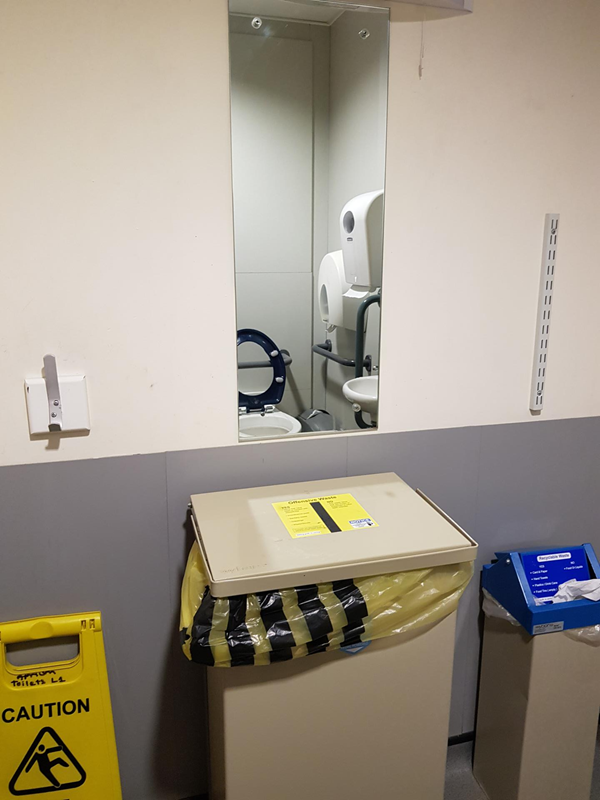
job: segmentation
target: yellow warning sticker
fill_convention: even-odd
[[[300,538],[354,530],[366,528],[379,527],[375,521],[356,500],[351,493],[310,498],[291,500],[272,504],[292,538]]]

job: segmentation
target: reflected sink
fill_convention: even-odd
[[[360,410],[364,411],[372,415],[377,415],[378,397],[378,384],[379,376],[369,376],[351,379],[343,385],[343,393],[345,398],[353,404],[360,406]]]

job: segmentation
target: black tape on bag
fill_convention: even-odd
[[[201,604],[194,617],[192,628],[192,641],[190,647],[190,653],[193,661],[208,666],[214,666],[214,659],[210,643],[210,635],[215,604],[215,598],[211,595],[207,586],[204,592]]]
[[[312,642],[321,648],[325,640],[328,644],[327,634],[333,632],[333,626],[327,610],[323,604],[319,595],[319,590],[316,584],[307,586],[300,586],[295,590],[298,597],[298,606],[302,612]],[[313,653],[309,644],[309,652]],[[320,649],[313,651],[320,652]]]
[[[345,612],[348,623],[343,629],[344,639],[342,643],[342,647],[354,645],[362,641],[361,637],[365,630],[363,621],[368,615],[368,609],[367,604],[361,592],[352,580],[345,580],[343,581],[336,581],[332,584],[334,592],[340,601]]]
[[[270,659],[272,663],[289,660],[293,657],[291,648],[296,646],[296,642],[285,614],[282,597],[280,591],[271,591],[256,594],[259,603],[261,618],[266,630],[267,638],[271,646]]]
[[[323,636],[318,639],[307,644],[307,651],[309,655],[312,655],[326,651],[329,645],[329,636]]]
[[[255,653],[254,646],[245,621],[246,615],[247,599],[246,595],[229,597],[229,616],[225,636],[229,649],[232,667],[237,666],[253,665]]]

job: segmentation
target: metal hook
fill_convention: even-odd
[[[44,356],[43,360],[44,366],[44,377],[48,401],[49,431],[54,432],[61,432],[63,422],[62,413],[62,404],[56,362],[55,356],[49,354]]]

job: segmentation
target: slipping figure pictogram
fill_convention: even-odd
[[[86,773],[81,765],[57,732],[49,727],[45,727],[36,736],[12,778],[9,785],[9,790],[12,795],[19,796],[25,796],[74,789],[84,784],[86,780]]]
[[[53,768],[57,766],[69,767],[69,763],[61,758],[50,759],[50,753],[57,752],[62,752],[62,746],[47,748],[44,745],[40,744],[36,752],[30,760],[25,770],[27,774],[36,763],[41,773],[55,788],[59,788],[61,784],[52,773]]]

